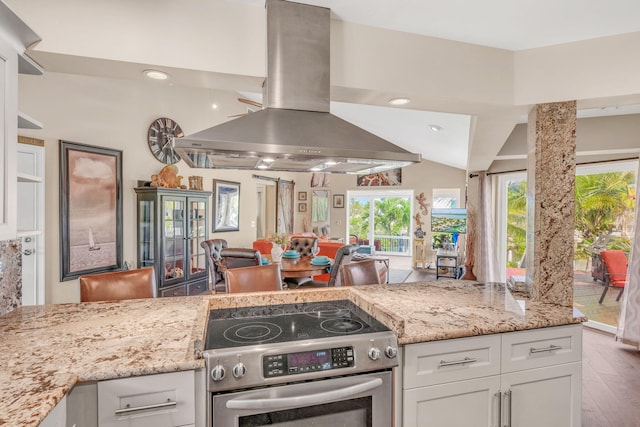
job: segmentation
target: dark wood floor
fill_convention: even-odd
[[[599,332],[589,328],[584,328],[583,339],[583,390],[582,427],[640,427],[640,352],[636,348],[615,341],[612,335]]]

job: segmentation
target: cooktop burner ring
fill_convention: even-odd
[[[364,324],[356,319],[348,318],[332,318],[324,320],[320,323],[320,327],[325,331],[331,333],[344,334],[348,334],[358,332],[364,328]]]
[[[329,303],[325,302],[323,303],[319,303],[311,304],[304,308],[303,312],[307,315],[311,317],[320,319],[327,318],[342,318],[347,317],[350,313],[350,309],[342,307]]]
[[[248,323],[236,324],[226,329],[223,334],[226,339],[232,342],[242,344],[255,344],[267,342],[275,339],[283,333],[282,328],[275,324],[268,322],[252,322]]]

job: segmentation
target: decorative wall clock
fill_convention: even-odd
[[[176,122],[169,118],[162,117],[155,120],[150,126],[148,132],[148,145],[153,155],[161,162],[168,165],[176,163],[181,160],[180,155],[175,152],[175,138],[179,138],[184,136],[182,129]]]

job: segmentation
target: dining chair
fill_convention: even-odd
[[[276,263],[271,264],[234,268],[226,272],[225,277],[226,285],[229,293],[268,291],[283,290],[280,266]]]
[[[290,249],[298,252],[302,256],[313,256],[313,249],[318,247],[318,243],[319,239],[315,236],[296,236],[291,238],[290,245]]]
[[[154,298],[157,294],[155,273],[153,267],[81,276],[79,279],[80,287],[80,298],[81,302],[105,301],[114,300],[122,300],[144,298]]]
[[[353,256],[357,251],[360,245],[351,244],[353,245],[344,245],[336,252],[333,264],[329,273],[327,281],[324,281],[318,278],[326,275],[317,276],[311,281],[303,283],[300,287],[337,287],[342,285],[342,279],[340,275],[340,267],[345,264],[350,263]]]
[[[627,275],[627,268],[628,262],[624,251],[620,250],[606,250],[599,252],[604,265],[604,285],[605,287],[599,301],[601,305],[610,286],[617,287],[621,289],[615,301],[619,301],[623,293]]]
[[[362,285],[377,284],[381,284],[380,276],[376,264],[376,260],[370,259],[371,260],[366,260],[345,264],[340,267],[342,282],[342,286],[351,286]]]
[[[201,247],[204,247],[205,253],[206,263],[211,285],[210,286],[210,290],[217,292],[226,292],[226,287],[223,273],[218,267],[221,257],[220,253],[222,249],[228,247],[228,242],[224,239],[211,239],[201,242]]]

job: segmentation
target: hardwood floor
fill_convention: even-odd
[[[615,341],[614,336],[585,327],[583,335],[583,388],[582,427],[635,427],[640,426],[640,352],[636,348]]]

